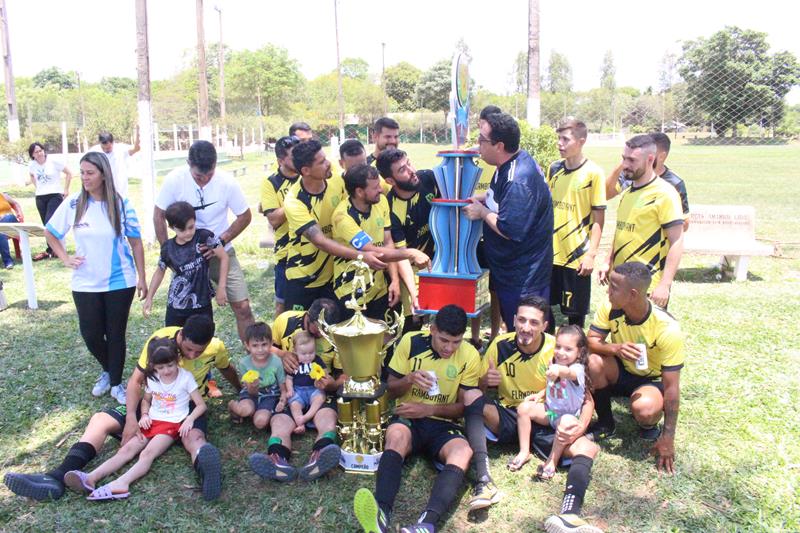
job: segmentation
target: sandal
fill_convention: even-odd
[[[537,467],[536,478],[542,481],[548,481],[552,480],[556,473],[555,469],[551,468],[546,468],[544,464],[541,464]]]
[[[510,471],[515,472],[520,470],[530,461],[532,456],[529,453],[528,457],[523,460],[520,460],[516,457],[509,462],[507,466]]]
[[[127,499],[130,495],[129,491],[123,492],[113,492],[108,485],[104,485],[94,490],[87,496],[87,500],[94,501],[109,501],[114,500]]]
[[[72,490],[78,493],[84,493],[88,494],[94,491],[96,488],[88,484],[88,474],[78,470],[67,471],[64,477],[64,484]]]

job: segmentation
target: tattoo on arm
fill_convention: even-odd
[[[679,407],[679,398],[672,398],[670,399],[665,399],[664,408],[664,425],[663,432],[665,436],[672,438],[675,436]]]
[[[307,239],[311,240],[319,234],[321,233],[321,230],[318,224],[314,224],[308,228],[303,232],[303,237],[304,235]]]

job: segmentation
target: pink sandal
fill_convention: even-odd
[[[87,496],[87,500],[94,501],[105,501],[126,499],[131,495],[128,491],[115,493],[110,489],[109,485],[104,485],[91,492],[90,496]]]
[[[64,484],[75,492],[88,494],[94,491],[96,488],[88,484],[88,474],[78,470],[74,470],[66,473],[64,477]]]

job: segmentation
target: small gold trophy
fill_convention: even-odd
[[[373,281],[371,270],[360,255],[348,266],[347,271],[354,270],[354,275],[351,285],[351,296],[345,305],[355,313],[350,319],[334,325],[326,324],[323,313],[320,317],[320,331],[336,350],[347,379],[339,391],[338,408],[338,428],[342,451],[340,464],[347,472],[360,473],[372,473],[376,471],[382,453],[389,406],[385,393],[386,386],[380,382],[381,367],[387,348],[394,343],[402,332],[403,318],[395,312],[391,327],[387,322],[364,317],[362,312],[367,307],[359,302],[358,292],[364,298]]]

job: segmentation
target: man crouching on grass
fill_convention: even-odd
[[[383,533],[387,531],[395,499],[399,491],[404,460],[412,454],[423,454],[444,465],[436,478],[427,504],[417,523],[400,529],[401,533],[435,533],[439,522],[457,496],[473,453],[460,427],[453,421],[462,416],[465,406],[481,395],[478,386],[481,363],[479,353],[471,344],[461,342],[467,326],[467,316],[462,308],[448,304],[437,313],[429,332],[410,332],[400,340],[389,366],[388,393],[397,399],[397,405],[386,431],[385,446],[377,471],[375,493],[363,487],[356,492],[354,504],[355,514],[366,533]]]

